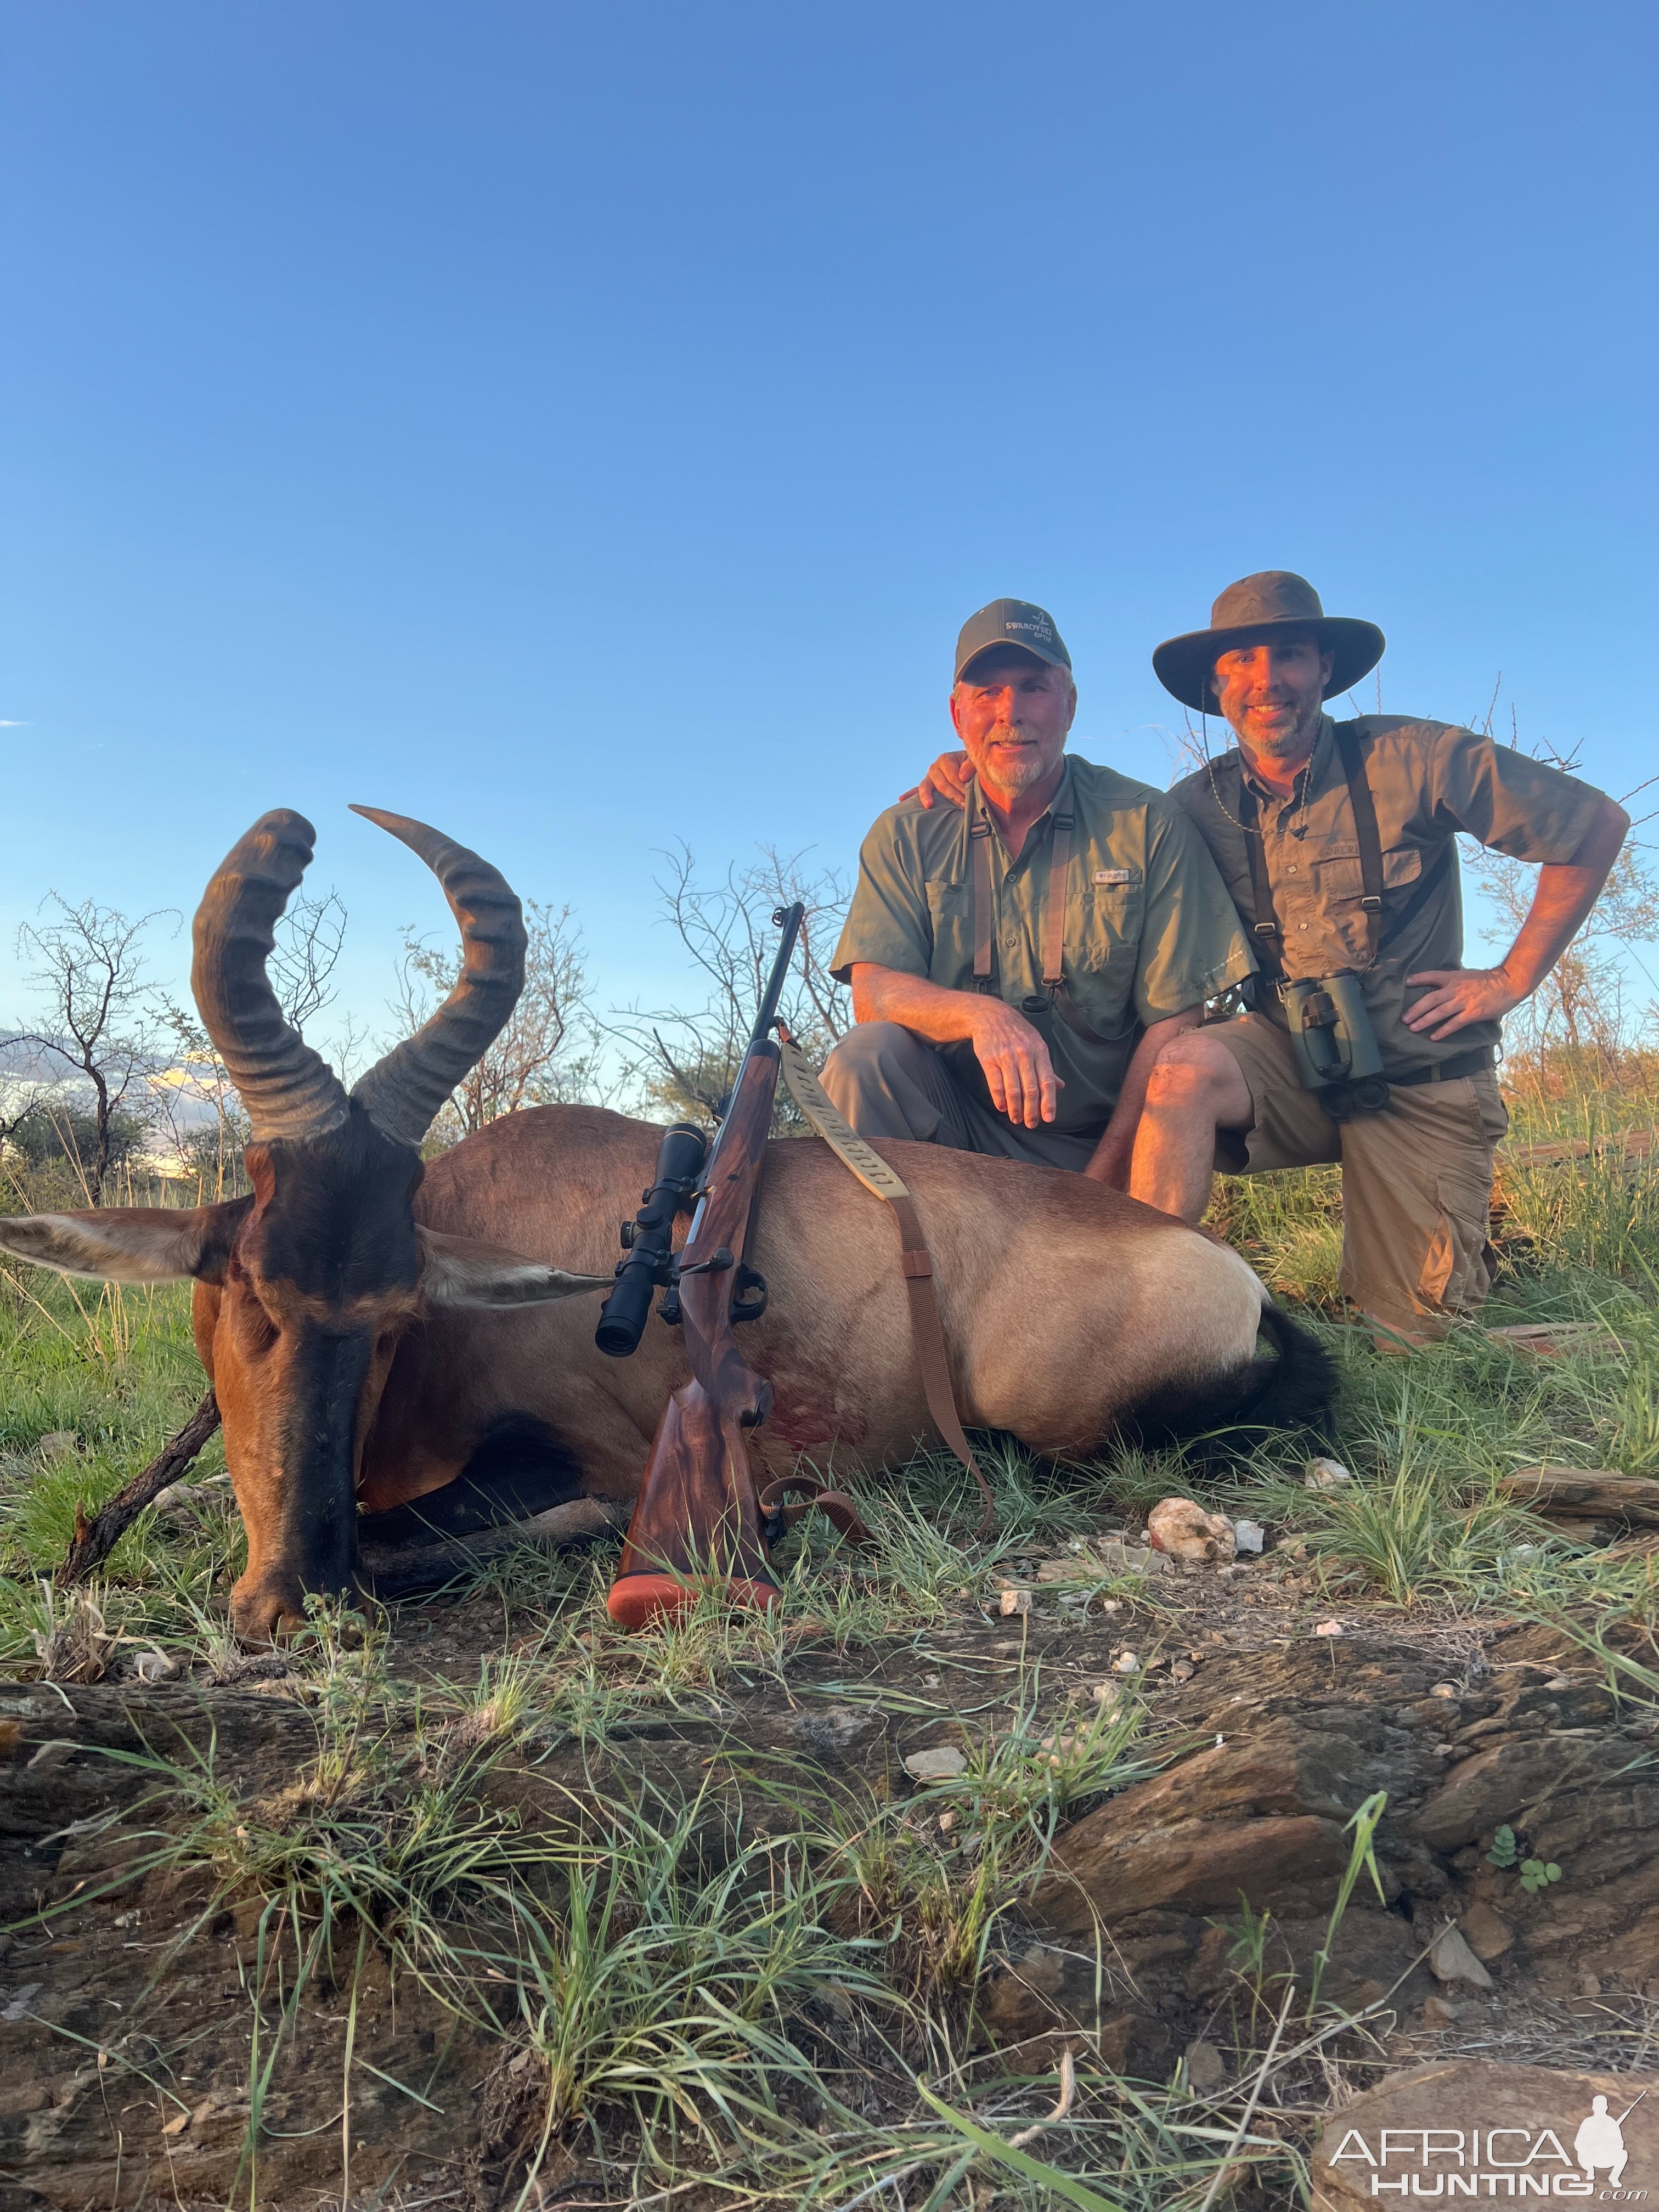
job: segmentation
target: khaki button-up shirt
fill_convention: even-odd
[[[1096,1134],[1109,1117],[1143,1027],[1200,1004],[1249,975],[1255,965],[1231,900],[1192,823],[1170,795],[1071,756],[1051,809],[1030,829],[1016,859],[995,830],[988,842],[994,907],[993,986],[1006,1002],[1025,1012],[1044,1038],[1062,1082],[1054,1128],[1062,1133]],[[862,847],[858,884],[832,967],[843,981],[855,963],[873,963],[958,992],[975,989],[972,874],[966,813],[955,808],[924,809],[913,799],[888,810],[873,825]],[[1062,971],[1073,1004],[1100,1042],[1078,1036],[1043,999],[1042,947],[1056,812],[1071,811],[1074,823],[1066,879]],[[958,1078],[982,1097],[985,1087],[969,1042],[940,1047]],[[1032,1012],[1022,1002],[1040,998],[1042,1010]]]
[[[1358,969],[1388,1075],[1497,1044],[1498,1022],[1472,1023],[1438,1043],[1405,1028],[1404,1015],[1428,987],[1407,988],[1408,974],[1462,964],[1461,883],[1454,841],[1459,831],[1523,861],[1570,862],[1595,821],[1603,795],[1585,783],[1466,728],[1401,717],[1364,716],[1353,722],[1377,817],[1384,879],[1376,964],[1367,970],[1368,938],[1357,830],[1332,719],[1323,716],[1313,754],[1286,800],[1254,785],[1285,975],[1291,980]],[[1247,923],[1256,922],[1248,850],[1240,818],[1242,756],[1236,749],[1176,785],[1171,793],[1196,824]],[[1261,1011],[1285,1024],[1276,994],[1263,990]]]

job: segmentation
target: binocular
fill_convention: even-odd
[[[1389,1103],[1389,1088],[1382,1073],[1382,1055],[1366,1006],[1361,975],[1350,969],[1319,978],[1287,981],[1279,986],[1303,1088],[1317,1094],[1325,1110],[1337,1121],[1383,1110]]]

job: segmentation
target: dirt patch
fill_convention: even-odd
[[[1142,2079],[1164,2079],[1200,2045],[1226,2075],[1261,2039],[1289,1976],[1309,1986],[1351,1858],[1356,1810],[1385,1793],[1373,1840],[1381,1896],[1363,1873],[1319,1975],[1326,1999],[1370,2018],[1376,2050],[1392,2062],[1571,2046],[1582,2065],[1641,2063],[1650,1986],[1659,1996],[1659,1786],[1650,1717],[1615,1701],[1595,1665],[1540,1628],[1346,1607],[1337,1615],[1282,1554],[1259,1565],[1167,1573],[1101,1607],[1035,1555],[1008,1579],[1026,1587],[1026,1612],[968,1607],[910,1635],[848,1651],[806,1634],[771,1668],[738,1662],[652,1710],[635,1700],[579,1737],[526,1714],[508,1752],[477,1767],[467,1817],[520,1834],[641,1787],[665,1802],[711,1778],[750,1829],[787,1826],[790,1777],[833,1795],[902,1807],[906,1834],[972,1881],[970,1824],[951,1820],[988,1747],[1012,1730],[1056,1741],[1127,1695],[1148,1707],[1146,1778],[1073,1812],[1041,1881],[1000,1924],[968,2035],[1016,2070],[1049,2068],[1064,2045]],[[9,2060],[0,2090],[0,2208],[216,2201],[255,2186],[262,2207],[312,2207],[339,2196],[348,2143],[352,2190],[463,2188],[480,2204],[497,2202],[535,2101],[524,2078],[521,1995],[510,1973],[481,1965],[468,2004],[392,1963],[373,1921],[343,1917],[297,2017],[284,2019],[283,1944],[253,1892],[228,1900],[169,1853],[182,1816],[154,1763],[160,1759],[212,1784],[227,1808],[256,1803],[274,1832],[319,1753],[320,1719],[276,1662],[233,1682],[14,1686],[0,1694],[0,1908],[10,1929],[0,1966]],[[404,1689],[477,1680],[482,1657],[503,1649],[500,1601],[403,1607],[392,1622],[392,1679]],[[460,1717],[406,1788],[450,1786],[483,1724]],[[913,1780],[906,1759],[945,1746],[964,1752],[967,1775],[943,1785]],[[407,1720],[394,1704],[383,1756],[396,1768]],[[594,1657],[596,1674],[628,1671],[620,1644]],[[1465,1939],[1431,1964],[1426,1954],[1449,1924]],[[1522,1870],[1535,1860],[1559,1875],[1529,1888]],[[547,2172],[580,2178],[574,2150]]]

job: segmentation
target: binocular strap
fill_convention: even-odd
[[[908,1298],[914,1337],[928,1409],[945,1439],[978,1486],[985,1510],[976,1534],[989,1534],[996,1522],[994,1498],[961,1425],[956,1404],[933,1281],[933,1262],[913,1197],[902,1180],[837,1113],[799,1045],[781,1031],[781,1072],[791,1097],[816,1133],[868,1190],[891,1206],[900,1230],[902,1268]],[[838,1492],[823,1496],[841,1502]]]

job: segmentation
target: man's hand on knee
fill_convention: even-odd
[[[1064,1085],[1055,1074],[1046,1043],[1033,1026],[1000,999],[990,995],[975,1000],[971,1028],[972,1043],[988,1083],[993,1105],[1015,1124],[1032,1128],[1055,1120],[1058,1089]]]

